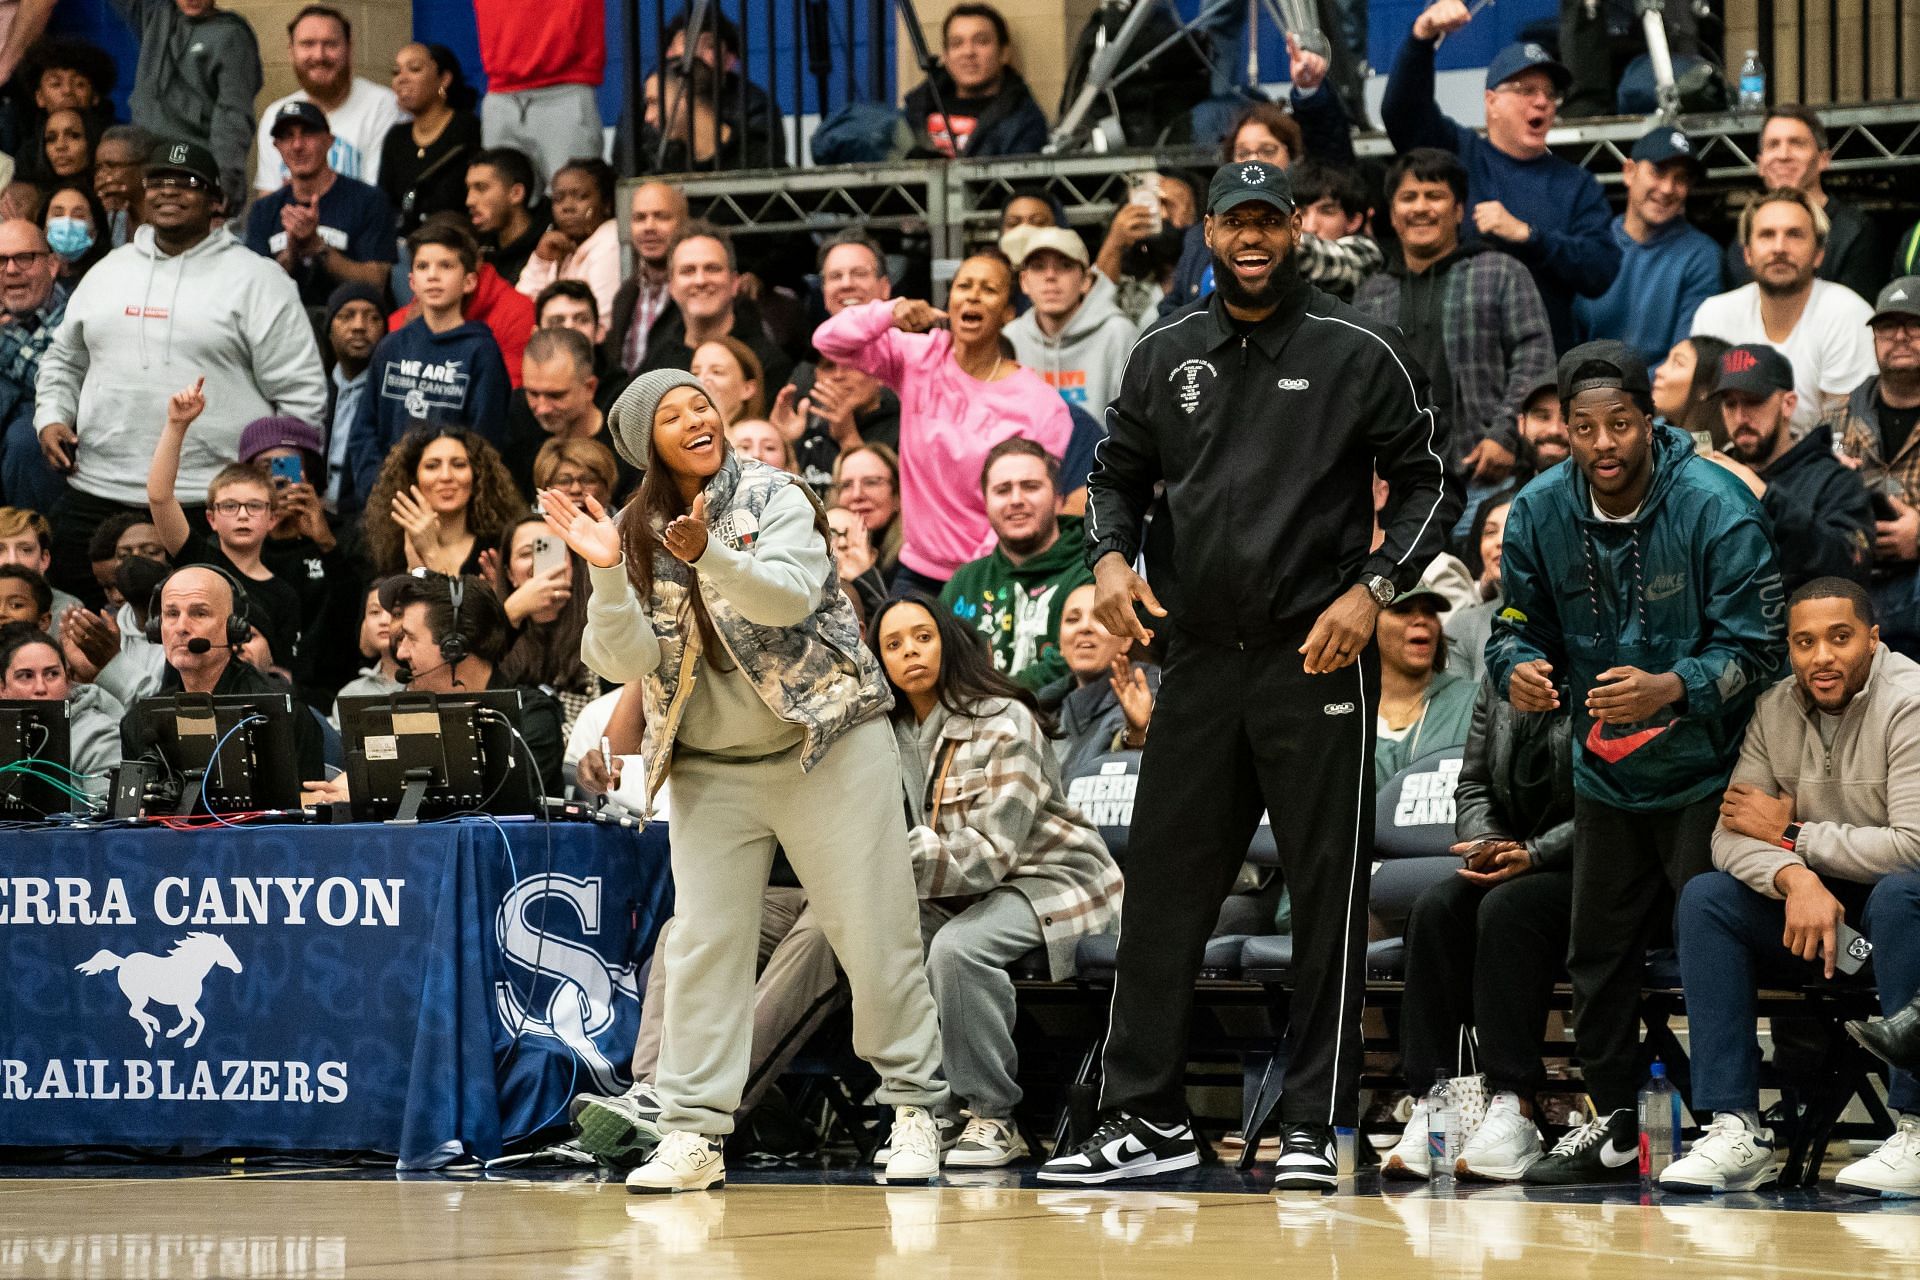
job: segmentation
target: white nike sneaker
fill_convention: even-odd
[[[1494,1097],[1480,1126],[1467,1139],[1454,1167],[1458,1177],[1500,1182],[1518,1181],[1543,1155],[1542,1138],[1536,1125],[1521,1112],[1518,1098],[1512,1093],[1502,1092]]]
[[[721,1139],[691,1132],[676,1131],[666,1134],[650,1159],[627,1175],[626,1184],[629,1192],[636,1194],[659,1194],[724,1187],[723,1143]]]
[[[941,1158],[940,1138],[933,1114],[925,1108],[916,1106],[897,1106],[895,1110],[895,1119],[887,1146],[890,1152],[882,1177],[885,1182],[929,1182],[938,1177]]]
[[[991,1119],[972,1116],[955,1145],[945,1155],[945,1164],[950,1168],[998,1168],[1029,1156],[1029,1149],[1017,1127],[1008,1119]]]
[[[1400,1139],[1384,1157],[1381,1172],[1383,1177],[1414,1180],[1427,1180],[1430,1175],[1428,1112],[1425,1101],[1417,1101],[1413,1106],[1405,1131]]]
[[[1839,1188],[1888,1199],[1920,1198],[1920,1115],[1901,1114],[1894,1134],[1872,1153],[1841,1170],[1834,1181]]]
[[[1739,1192],[1756,1190],[1777,1181],[1779,1175],[1773,1131],[1769,1129],[1754,1130],[1737,1114],[1722,1112],[1716,1114],[1686,1154],[1663,1171],[1657,1180],[1662,1190],[1685,1193]]]

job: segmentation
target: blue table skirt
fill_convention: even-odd
[[[409,828],[378,825],[11,832],[0,835],[0,1145],[375,1151],[397,1153],[403,1167],[433,1168],[465,1153],[488,1159],[513,1140],[563,1118],[572,1093],[623,1090],[640,1010],[636,975],[672,907],[666,829],[462,820]]]

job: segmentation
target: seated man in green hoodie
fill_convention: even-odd
[[[1060,619],[1068,594],[1093,578],[1078,551],[1081,519],[1060,514],[1060,464],[1039,443],[1014,436],[991,449],[981,472],[987,517],[997,542],[990,554],[960,566],[941,592],[940,602],[978,630],[991,650],[995,667],[1035,692],[1065,675],[1068,669],[1059,649]]]
[[[1579,1056],[1597,1118],[1575,1128],[1524,1176],[1528,1183],[1559,1184],[1628,1180],[1637,1176],[1638,1005],[1646,948],[1683,885],[1712,867],[1710,840],[1755,700],[1782,672],[1785,600],[1768,522],[1746,485],[1695,452],[1688,434],[1652,423],[1651,384],[1642,358],[1619,341],[1581,344],[1561,359],[1557,372],[1574,465],[1552,469],[1518,494],[1509,510],[1502,556],[1504,601],[1487,648],[1487,676],[1519,712],[1545,712],[1571,706],[1574,742],[1575,835],[1570,963]]]

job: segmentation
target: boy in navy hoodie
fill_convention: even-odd
[[[380,341],[370,358],[368,382],[346,447],[356,493],[370,493],[386,454],[408,431],[425,426],[449,424],[467,426],[497,445],[502,442],[510,382],[498,344],[485,323],[463,320],[461,303],[477,288],[478,248],[471,234],[459,226],[437,223],[424,226],[409,236],[410,284],[421,309],[418,317]]]

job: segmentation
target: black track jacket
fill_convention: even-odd
[[[1141,549],[1142,525],[1150,504],[1155,512],[1146,545],[1147,577],[1175,627],[1211,642],[1244,646],[1298,637],[1336,597],[1372,573],[1389,578],[1402,592],[1412,587],[1442,546],[1464,498],[1442,461],[1451,455],[1445,427],[1433,411],[1428,379],[1396,334],[1301,280],[1292,283],[1275,312],[1242,336],[1216,292],[1157,324],[1138,341],[1128,359],[1089,484],[1088,564],[1116,551],[1132,563]],[[1380,519],[1386,538],[1370,555],[1373,471],[1390,487]]]

